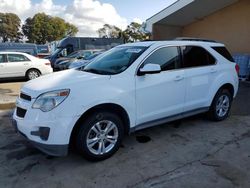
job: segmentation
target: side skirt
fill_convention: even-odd
[[[205,108],[201,108],[194,110],[193,110],[179,114],[163,118],[147,122],[134,126],[136,127],[130,128],[130,133],[132,133],[136,131],[144,129],[158,125],[159,125],[173,121],[181,119],[187,117],[202,113],[209,111],[209,107],[203,107]]]

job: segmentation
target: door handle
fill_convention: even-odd
[[[4,67],[4,65],[0,65],[0,67]]]
[[[176,76],[174,80],[177,81],[183,80],[185,78],[182,76]]]
[[[24,63],[24,65],[28,65],[28,63]]]
[[[211,68],[210,71],[212,73],[216,73],[217,71],[215,68]]]

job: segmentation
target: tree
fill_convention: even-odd
[[[126,42],[132,42],[141,41],[149,39],[149,37],[150,35],[145,33],[141,31],[141,27],[142,25],[138,23],[134,22],[131,23],[131,24],[127,26],[127,28],[123,33],[123,37],[125,38]]]
[[[29,42],[40,44],[44,44],[44,43],[53,41],[58,40],[66,36],[73,36],[78,32],[78,28],[75,26],[58,17],[54,17],[47,15],[44,13],[38,13],[32,18],[27,18],[24,25],[23,24],[22,30],[25,36],[28,38]]]
[[[123,31],[119,28],[113,25],[106,24],[101,28],[97,31],[99,35],[99,37],[108,38],[123,38],[125,42],[132,42],[141,41],[149,39],[150,35],[151,34],[147,34],[141,31],[141,24],[134,22],[131,23],[131,24],[127,26],[126,30]]]
[[[99,35],[99,37],[104,38],[117,38],[121,37],[122,30],[119,28],[113,25],[105,24],[104,26],[97,31]]]
[[[22,37],[22,33],[20,31],[21,21],[19,17],[15,14],[11,13],[0,13],[0,39],[4,42],[10,41],[11,42],[15,42],[19,41]]]

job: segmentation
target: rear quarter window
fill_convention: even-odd
[[[185,47],[181,47],[182,52],[183,56],[183,66],[184,68],[188,68],[204,66],[214,65],[216,62],[215,58],[205,49],[201,47],[197,46],[183,46]]]
[[[223,56],[223,57],[231,62],[234,62],[234,60],[232,56],[228,50],[224,47],[212,47],[216,52]]]

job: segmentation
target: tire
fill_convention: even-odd
[[[121,144],[124,134],[124,129],[122,121],[116,114],[109,112],[100,111],[95,113],[82,122],[78,133],[76,137],[76,148],[78,152],[82,154],[85,159],[92,161],[99,161],[104,160],[112,156],[119,148]],[[108,131],[106,131],[108,126]]]
[[[41,74],[38,70],[34,69],[31,69],[27,71],[26,76],[28,80],[32,80],[41,76]]]
[[[231,108],[233,97],[231,93],[228,90],[224,89],[220,89],[215,96],[211,106],[210,107],[208,114],[210,119],[214,121],[221,121],[226,119],[229,115],[229,113]]]

